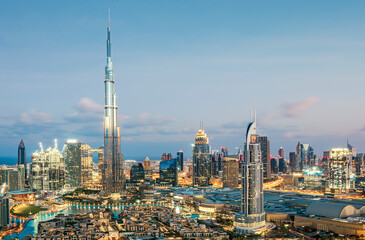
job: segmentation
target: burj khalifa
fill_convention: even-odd
[[[111,55],[111,43],[110,20],[110,11],[109,14],[109,24],[107,30],[107,61],[105,69],[105,96],[104,119],[104,158],[101,165],[102,175],[102,182],[103,190],[108,193],[121,192],[125,187],[125,179],[123,169],[123,156],[121,152],[121,131],[119,126],[117,126],[117,96],[115,91],[112,60]]]

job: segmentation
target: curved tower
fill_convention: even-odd
[[[119,192],[123,190],[125,186],[123,167],[123,156],[121,152],[121,134],[120,127],[117,126],[117,97],[114,86],[113,66],[111,56],[111,43],[110,20],[110,11],[109,13],[109,24],[107,30],[107,39],[106,43],[107,47],[107,61],[105,69],[105,96],[104,119],[104,157],[102,166],[102,180],[103,190],[109,193],[114,192]]]
[[[263,189],[263,166],[261,158],[261,153],[260,144],[257,140],[258,135],[256,133],[256,115],[253,121],[251,114],[251,120],[247,127],[245,149],[244,154],[245,154],[243,171],[242,190],[242,205],[241,212],[237,213],[235,218],[234,227],[236,232],[241,233],[255,234],[263,231],[266,225],[265,220]]]

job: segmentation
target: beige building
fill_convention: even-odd
[[[238,180],[239,170],[239,165],[237,159],[237,158],[228,157],[224,157],[223,160],[223,187],[225,188],[229,188],[233,189],[238,187],[238,183],[239,179]]]

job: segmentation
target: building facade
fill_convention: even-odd
[[[224,157],[223,160],[223,188],[227,188],[234,189],[238,187],[239,173],[239,169],[238,160],[237,158],[229,157]]]
[[[138,163],[138,164],[132,166],[130,172],[130,182],[133,183],[139,183],[144,182],[145,178],[145,171],[142,163]]]
[[[26,152],[25,147],[25,145],[22,138],[20,144],[19,142],[18,151],[18,160],[17,164],[20,165],[24,165],[24,172],[25,170],[24,179],[25,177],[24,181],[27,182],[27,176],[28,178],[27,169]]]
[[[0,226],[5,226],[9,224],[10,222],[10,210],[9,212],[10,207],[9,202],[9,198],[7,195],[1,194],[0,195]]]
[[[150,180],[152,179],[152,172],[151,161],[147,156],[143,163],[144,170],[145,174],[145,179]]]
[[[110,19],[110,14],[109,16],[109,25],[107,29],[107,61],[105,69],[105,96],[104,119],[104,156],[102,166],[102,182],[103,190],[108,193],[117,192],[122,192],[125,188],[125,177],[123,167],[123,156],[121,150],[121,130],[117,122],[117,95],[115,90],[112,59],[111,54],[111,42]]]
[[[246,133],[245,155],[243,171],[242,190],[241,211],[235,215],[234,228],[236,232],[245,234],[259,233],[264,229],[266,224],[265,219],[264,205],[263,188],[263,166],[261,158],[261,152],[260,145],[257,140],[256,129],[256,119],[252,120],[251,116],[251,121],[248,125]]]
[[[65,180],[64,163],[64,159],[61,151],[56,148],[58,147],[52,148],[51,147],[44,151],[42,147],[40,151],[33,153],[32,158],[32,164],[30,178],[30,185],[32,190],[37,191],[43,193],[53,193],[59,191],[63,189]]]
[[[210,184],[211,170],[211,156],[210,151],[209,140],[206,134],[203,129],[200,129],[197,134],[196,138],[195,139],[195,144],[193,148],[193,186],[207,186]]]
[[[184,171],[184,154],[182,150],[181,150],[177,152],[177,157],[178,161],[179,171]]]
[[[177,158],[173,158],[175,159],[171,159],[163,161],[160,162],[159,171],[160,176],[159,183],[165,185],[177,186],[178,184],[178,162]]]
[[[329,169],[330,173],[329,180],[329,188],[331,192],[345,192],[349,190],[352,186],[351,174],[352,172],[352,155],[348,148],[334,148],[330,151],[329,160]]]
[[[268,136],[258,136],[257,139],[258,143],[260,144],[262,161],[263,167],[263,171],[264,179],[271,179],[271,171],[270,152],[270,142],[267,137]]]

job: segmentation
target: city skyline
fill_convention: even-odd
[[[364,151],[364,117],[361,112],[360,103],[365,99],[360,94],[364,84],[361,66],[364,48],[363,28],[365,18],[359,15],[364,4],[357,2],[346,6],[335,1],[330,7],[333,13],[324,15],[325,4],[318,4],[310,19],[300,18],[312,10],[300,3],[292,3],[282,7],[293,12],[287,13],[278,7],[256,3],[209,4],[205,1],[182,3],[170,3],[162,1],[157,4],[138,5],[126,2],[119,4],[100,4],[93,2],[90,10],[80,11],[83,6],[75,4],[72,10],[50,16],[47,10],[50,6],[39,8],[26,4],[20,7],[12,3],[5,4],[6,11],[18,8],[10,14],[0,9],[0,23],[3,30],[0,35],[1,65],[0,81],[4,85],[0,94],[6,100],[2,101],[0,156],[16,156],[18,142],[23,138],[27,147],[28,158],[38,147],[38,142],[51,143],[55,137],[61,141],[75,138],[96,148],[102,147],[102,129],[103,100],[100,81],[103,77],[104,40],[107,8],[111,7],[114,30],[114,57],[116,84],[121,96],[119,116],[123,139],[123,152],[125,156],[158,156],[163,152],[176,152],[181,148],[190,158],[199,120],[204,120],[205,129],[210,138],[212,150],[225,146],[233,153],[236,147],[243,147],[243,135],[246,124],[242,119],[248,119],[245,109],[257,108],[260,130],[259,134],[269,136],[272,152],[276,153],[280,146],[284,147],[286,157],[293,152],[298,141],[310,144],[317,155],[336,146],[346,146],[346,139],[360,151]],[[128,13],[125,7],[139,11],[137,18]],[[244,90],[256,85],[259,92],[253,93]],[[330,21],[339,18],[337,27],[329,26]],[[243,12],[233,11],[237,6],[242,8]],[[224,10],[230,10],[231,16],[225,15]],[[27,30],[28,24],[38,26]],[[257,13],[243,16],[246,11]],[[171,19],[170,23],[163,22],[166,18]],[[183,15],[184,11],[189,11],[189,16]],[[339,107],[343,114],[337,115]],[[152,6],[156,12],[147,9]],[[318,20],[319,27],[313,25]],[[275,21],[269,22],[271,16]],[[165,8],[157,9],[159,5]]]

